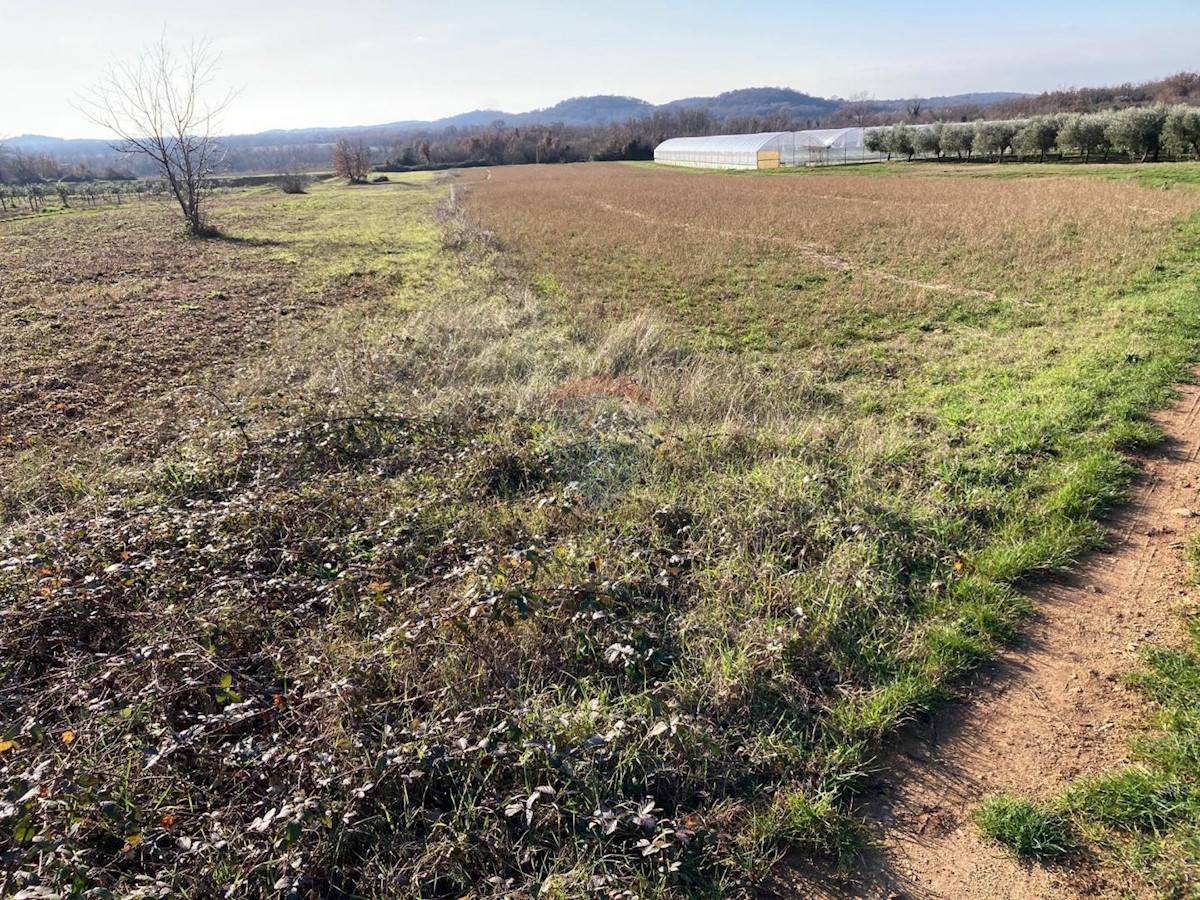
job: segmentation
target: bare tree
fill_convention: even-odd
[[[346,178],[349,183],[361,183],[366,179],[370,166],[370,155],[369,148],[361,139],[353,141],[346,137],[341,137],[336,142],[333,155],[333,167],[335,175]]]
[[[877,103],[873,96],[864,90],[851,95],[846,99],[844,109],[856,127],[864,128],[869,124],[877,110]]]
[[[93,123],[108,130],[116,139],[112,146],[121,153],[144,155],[151,160],[181,208],[189,235],[202,236],[213,233],[206,222],[206,201],[212,186],[213,176],[224,154],[214,134],[220,115],[237,94],[234,90],[209,103],[204,96],[211,90],[217,60],[207,40],[194,41],[177,55],[162,38],[135,60],[113,64],[90,93],[81,97],[77,108]]]

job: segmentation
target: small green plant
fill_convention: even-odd
[[[1050,806],[1005,794],[990,797],[975,814],[976,822],[987,836],[1008,848],[1021,857],[1040,859],[1054,858],[1065,854],[1075,845],[1067,817]]]

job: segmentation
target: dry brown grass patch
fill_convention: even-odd
[[[567,381],[552,392],[548,399],[551,404],[560,405],[569,400],[603,396],[622,398],[641,405],[648,405],[652,402],[650,392],[629,378],[600,375],[594,375],[584,378],[577,378]]]

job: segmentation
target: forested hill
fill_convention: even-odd
[[[227,172],[276,172],[298,167],[315,170],[329,165],[333,145],[341,136],[365,143],[374,163],[403,168],[448,165],[648,158],[657,142],[675,136],[942,121],[951,122],[1014,118],[1053,112],[1092,112],[1158,103],[1200,105],[1200,73],[1181,72],[1155,81],[1095,88],[1064,89],[1034,95],[1005,92],[979,92],[937,97],[881,100],[861,94],[846,98],[825,98],[782,87],[746,88],[711,96],[690,97],[656,105],[634,97],[603,95],[571,98],[549,107],[516,114],[494,109],[477,110],[433,121],[403,120],[379,125],[290,129],[224,137]],[[106,142],[27,135],[4,142],[6,152],[0,153],[0,183],[46,182],[153,174],[142,159],[121,159]]]
[[[787,88],[761,87],[734,90],[717,95],[685,98],[658,105],[633,97],[604,95],[571,98],[549,107],[520,113],[491,109],[475,110],[431,121],[403,120],[375,125],[284,129],[234,136],[240,145],[261,137],[263,143],[281,145],[331,141],[340,135],[384,130],[433,131],[452,127],[463,128],[491,127],[501,122],[509,128],[538,125],[601,126],[647,118],[657,113],[673,113],[683,110],[703,111],[716,122],[757,118],[784,117],[803,122],[824,120],[845,106],[846,101],[838,98],[822,98]],[[10,141],[11,148],[33,153],[71,154],[76,149],[88,155],[103,150],[102,141],[72,140],[36,135],[23,135]],[[929,105],[944,106],[960,103],[988,103],[1025,96],[1012,93],[990,93],[938,98]],[[901,108],[910,101],[899,100],[873,101],[882,109]]]

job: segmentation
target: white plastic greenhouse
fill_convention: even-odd
[[[867,128],[853,127],[838,129],[824,129],[789,132],[673,138],[663,142],[655,149],[655,161],[662,164],[698,168],[743,169],[765,169],[787,166],[823,165],[872,161],[886,158],[886,154],[871,152],[865,148]],[[918,125],[917,130],[932,127],[928,125]]]
[[[674,138],[665,141],[655,149],[655,161],[663,164],[699,168],[739,169],[778,168],[781,164],[782,145],[785,141],[790,142],[793,136],[790,132]]]

